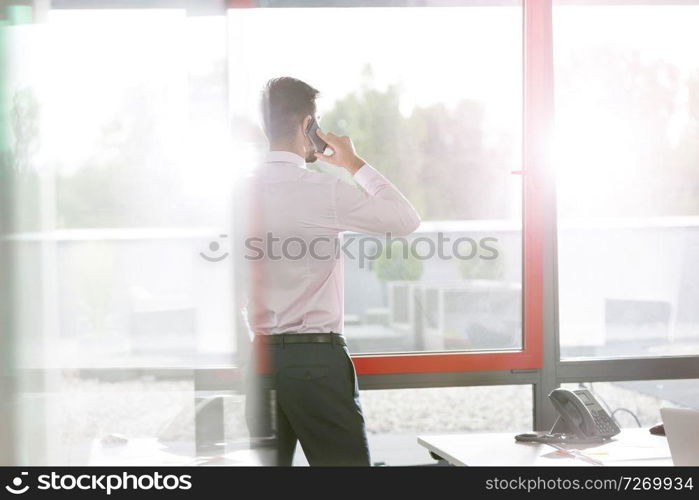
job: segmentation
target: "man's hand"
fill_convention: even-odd
[[[350,138],[346,136],[338,136],[332,133],[325,133],[318,129],[316,131],[318,136],[328,144],[333,153],[329,155],[325,155],[321,152],[315,152],[316,158],[330,164],[345,168],[353,175],[366,163],[362,158],[357,155],[352,142]]]

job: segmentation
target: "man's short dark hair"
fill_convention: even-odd
[[[278,77],[268,81],[263,90],[262,97],[262,113],[264,129],[270,142],[292,138],[299,124],[305,116],[310,115],[314,116],[316,112],[316,101],[319,91],[302,81],[291,77]]]

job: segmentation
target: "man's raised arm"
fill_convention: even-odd
[[[326,142],[333,151],[333,155],[315,154],[319,160],[347,169],[364,191],[359,190],[340,181],[336,181],[334,197],[336,210],[336,223],[339,230],[351,230],[379,234],[391,233],[397,236],[407,235],[416,230],[420,223],[420,217],[412,205],[392,183],[358,156],[349,137],[341,137],[331,133],[326,134],[318,130],[318,136]]]

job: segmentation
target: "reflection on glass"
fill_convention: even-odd
[[[3,97],[7,97],[12,140],[2,168],[2,275],[12,275],[11,286],[2,287],[2,303],[11,303],[10,340],[3,335],[3,355],[10,355],[19,385],[15,411],[18,425],[11,439],[15,441],[14,464],[93,464],[121,460],[117,448],[152,460],[162,443],[173,444],[175,453],[191,459],[195,448],[195,398],[191,372],[174,371],[161,379],[128,370],[137,366],[154,370],[170,367],[230,364],[237,346],[232,320],[231,266],[208,262],[199,254],[224,255],[231,178],[226,100],[225,17],[188,17],[184,10],[41,10],[42,23],[11,25],[1,33]],[[178,417],[178,428],[167,425]]]
[[[561,353],[564,357],[693,354],[699,353],[699,323],[698,302],[699,192],[699,59],[694,49],[699,43],[699,7],[695,6],[559,6],[554,11],[556,103],[556,143],[554,152],[558,183],[559,240],[558,244]]]
[[[68,374],[56,379],[56,392],[43,394],[49,431],[46,437],[49,444],[46,463],[57,465],[131,465],[189,464],[195,459],[195,401],[193,397],[193,380],[180,377],[141,377],[124,373],[119,377],[101,376],[97,373]]]
[[[36,301],[22,300],[18,327],[28,333],[21,344],[23,367],[181,366],[230,363],[235,347],[231,310],[223,306],[232,302],[230,265],[207,262],[200,254],[217,257],[226,253],[224,234],[229,220],[230,184],[233,174],[229,164],[226,101],[225,19],[221,17],[187,17],[183,10],[48,11],[46,24],[25,26],[13,33],[20,56],[8,86],[17,133],[12,173],[16,182],[15,224],[10,238],[18,247],[18,297],[36,296]],[[35,314],[45,318],[39,329],[31,321]]]
[[[344,235],[345,308],[344,331],[353,353],[372,352],[521,349],[521,179],[509,173],[520,168],[522,49],[521,6],[494,7],[395,9],[242,9],[229,11],[230,99],[238,149],[248,148],[258,159],[266,147],[258,126],[259,91],[269,78],[285,75],[297,77],[320,89],[319,112],[322,129],[351,137],[360,155],[390,179],[411,201],[424,220],[419,230],[404,241],[389,243],[384,239],[353,233]],[[309,57],[309,39],[295,31],[296,21],[313,27],[312,57]],[[340,169],[321,163],[311,167],[352,182]],[[355,32],[358,25],[363,26],[361,37]]]

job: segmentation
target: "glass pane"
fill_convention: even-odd
[[[12,170],[16,183],[15,222],[11,237],[18,249],[16,296],[20,298],[18,328],[24,367],[182,366],[230,363],[236,345],[232,327],[230,269],[214,269],[199,255],[226,224],[230,213],[227,156],[228,127],[226,106],[225,17],[186,17],[184,10],[48,11],[46,23],[22,27],[13,46],[20,54],[7,88],[18,133]],[[31,319],[38,316],[45,318],[40,327]]]
[[[558,186],[560,339],[562,356],[637,356],[699,353],[699,264],[699,133],[699,57],[695,47],[699,46],[699,5],[634,5],[630,6],[558,6],[554,11],[556,106],[556,146],[554,152]]]
[[[699,397],[696,392],[697,380],[648,380],[643,381],[602,382],[579,384],[563,384],[562,387],[571,390],[584,386],[594,394],[608,412],[613,415],[620,427],[648,427],[661,422],[660,409],[666,407],[699,408]]]
[[[353,353],[415,351],[520,349],[522,345],[521,308],[521,178],[510,173],[521,168],[522,76],[522,7],[516,5],[495,7],[302,9],[237,9],[229,11],[231,98],[238,150],[259,161],[267,146],[259,128],[258,104],[261,88],[270,77],[295,76],[320,89],[320,126],[326,130],[351,137],[360,155],[398,186],[420,213],[424,223],[413,235],[392,244],[383,238],[354,233],[344,233],[344,331]],[[354,182],[343,170],[319,162],[309,167]],[[312,37],[297,30],[299,24],[311,27]]]

